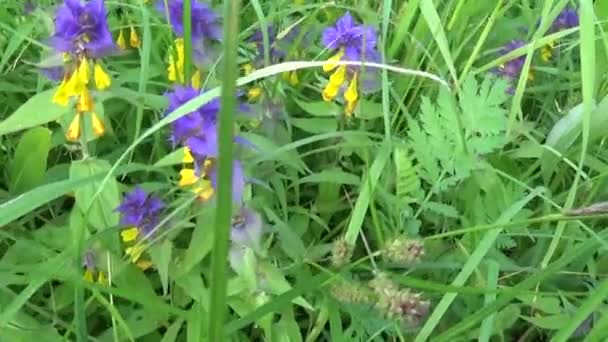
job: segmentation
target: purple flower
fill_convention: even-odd
[[[121,213],[120,225],[137,227],[137,228],[145,233],[149,232],[153,228],[158,224],[160,215],[165,206],[165,204],[158,198],[147,193],[138,186],[133,191],[129,193],[124,197],[122,202],[115,210]]]
[[[220,40],[222,31],[218,16],[207,4],[194,0],[191,3],[191,32],[193,41],[199,42],[206,40]],[[176,35],[180,37],[184,36],[183,17],[183,12],[184,4],[183,0],[168,0],[168,10],[170,23]],[[166,14],[165,1],[161,0],[157,2],[157,8],[161,13]]]
[[[195,159],[199,160],[203,160],[208,157],[216,157],[218,153],[217,118],[220,108],[220,99],[216,97],[194,111],[189,113],[173,122],[172,127],[172,134],[170,139],[174,146],[180,144],[184,144],[189,147]],[[199,91],[191,87],[175,86],[173,92],[164,93],[170,102],[165,114],[168,114],[199,95]],[[245,112],[250,109],[242,103],[238,106],[240,111]],[[242,92],[237,91],[237,98]]]
[[[579,26],[579,18],[576,9],[568,6],[562,10],[562,11],[557,17],[553,23],[550,29],[551,32],[556,32],[567,29]]]
[[[521,56],[506,62],[499,68],[498,73],[502,76],[510,80],[518,79],[520,75],[525,62],[525,56]],[[501,54],[505,55],[516,49],[523,47],[526,43],[521,40],[513,40],[507,44],[500,50]]]
[[[245,184],[245,179],[242,166],[238,160],[233,160],[232,177],[232,202],[240,206],[243,200],[243,195]],[[212,183],[213,187],[217,192],[217,163],[215,163],[210,171],[209,177]]]
[[[99,58],[115,51],[116,48],[111,35],[106,18],[106,12],[103,0],[92,0],[84,4],[77,0],[65,0],[63,5],[60,6],[56,13],[55,24],[55,34],[50,38],[50,43],[57,52],[65,52],[80,56],[84,55],[93,58]]]
[[[376,49],[377,43],[377,34],[375,29],[371,27],[363,25],[357,25],[351,15],[348,11],[344,16],[337,20],[336,25],[325,29],[322,34],[322,42],[328,50],[343,50],[344,54],[343,59],[351,61],[367,61],[374,62],[379,60],[379,55]]]

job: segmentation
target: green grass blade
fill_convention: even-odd
[[[224,341],[224,322],[227,309],[226,299],[227,285],[227,256],[232,214],[232,170],[234,112],[237,106],[235,95],[236,91],[236,80],[238,76],[237,55],[239,27],[239,13],[240,1],[235,0],[224,3],[224,21],[223,78],[218,132],[219,140],[218,175],[217,192],[217,207],[215,219],[214,244],[213,243],[211,290],[210,298],[209,335],[209,341]]]
[[[378,155],[372,164],[360,193],[355,204],[350,221],[345,234],[345,241],[352,246],[354,246],[362,227],[363,222],[375,189],[377,183],[389,159],[390,151],[385,145],[379,148]]]
[[[451,75],[453,81],[456,82],[458,89],[458,76],[455,68],[453,59],[451,55],[449,43],[439,15],[432,0],[422,0],[420,7],[421,12],[438,46],[440,52],[444,60]]]
[[[189,86],[192,75],[192,21],[191,12],[192,8],[191,3],[192,0],[184,0],[183,5],[183,16],[184,38],[184,83]]]
[[[479,341],[482,342],[489,342],[492,335],[494,326],[495,313],[487,317],[482,323],[480,330]],[[491,260],[487,262],[488,271],[488,275],[487,279],[488,289],[496,290],[497,286],[499,271],[499,264],[495,260]],[[496,292],[486,294],[484,300],[484,305],[488,305],[492,303],[496,298]]]

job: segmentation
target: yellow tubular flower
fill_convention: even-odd
[[[77,106],[77,111],[81,113],[94,111],[93,110],[94,108],[94,104],[89,92],[87,88],[85,87],[80,94],[79,99]]]
[[[546,45],[541,48],[541,59],[545,62],[549,62],[549,61],[553,55],[553,49],[555,45],[555,42],[551,41]]]
[[[194,184],[198,181],[199,177],[196,176],[195,171],[194,169],[185,168],[180,171],[180,179],[178,183],[178,186],[182,187],[187,186]]]
[[[65,86],[66,95],[68,98],[71,97],[81,95],[79,94],[83,91],[84,85],[80,81],[77,70],[73,72]]]
[[[243,70],[245,75],[247,75],[253,72],[254,70],[254,68],[252,64],[250,63],[246,63],[248,64],[243,65]]]
[[[198,199],[202,201],[207,201],[212,198],[215,192],[213,188],[212,183],[208,180],[201,180],[201,185],[192,190],[192,191],[198,195]]]
[[[344,98],[346,101],[348,105],[353,104],[352,108],[356,102],[357,102],[358,98],[357,74],[355,72],[355,74],[347,89],[344,94]]]
[[[340,50],[339,52],[327,60],[327,61],[323,66],[323,70],[324,72],[328,72],[336,68],[337,64],[335,63],[341,60],[341,59],[344,55],[344,51]]]
[[[324,89],[323,93],[322,94],[324,101],[329,102],[333,100],[337,95],[340,87],[335,85],[331,83],[328,83]]]
[[[123,242],[130,242],[136,240],[139,234],[139,230],[135,227],[133,227],[121,231],[120,235]]]
[[[135,28],[131,25],[130,28],[130,46],[134,48],[138,48],[142,45],[141,44],[139,37]]]
[[[96,281],[100,284],[104,284],[104,285],[108,283],[107,279],[104,272],[100,271],[98,275],[98,280]]]
[[[117,40],[117,45],[121,50],[125,50],[126,48],[126,42],[124,36],[122,28],[119,32],[119,34]]]
[[[93,132],[96,137],[98,137],[102,136],[105,132],[105,126],[104,124],[94,112],[92,112],[91,115]]]
[[[67,106],[69,102],[69,98],[66,89],[67,77],[64,76],[64,77],[53,97],[52,102],[62,106]]]
[[[136,246],[128,247],[125,251],[125,253],[130,256],[131,262],[136,263],[145,249],[143,245],[134,245]]]
[[[175,50],[171,49],[169,56],[169,65],[167,70],[168,72],[168,79],[173,82],[177,82],[182,83],[184,82],[184,46],[183,39],[179,38],[175,40]],[[176,55],[177,59],[176,61],[173,55]]]
[[[346,66],[342,65],[330,76],[329,81],[332,84],[339,87],[343,83],[344,83],[346,76]]]
[[[299,78],[296,70],[294,70],[290,72],[289,77],[289,82],[291,86],[297,86],[299,83]]]
[[[69,141],[73,142],[79,139],[80,135],[80,118],[81,114],[77,113],[76,113],[69,126],[67,131],[66,132],[66,139]]]
[[[190,148],[186,146],[185,148],[184,146],[184,155],[182,161],[184,163],[190,163],[194,162],[194,159],[191,153]]]
[[[256,86],[251,88],[250,88],[247,93],[248,100],[252,102],[260,98],[263,92],[262,88],[258,86]]]
[[[85,281],[93,283],[93,274],[91,270],[87,269],[86,269],[84,273],[83,277]]]
[[[85,87],[88,83],[90,78],[89,71],[89,65],[87,60],[85,56],[80,63],[77,70],[79,83],[80,82]]]
[[[200,70],[196,70],[193,75],[191,79],[191,84],[193,88],[199,90],[201,87],[201,82],[202,76]]]
[[[99,90],[104,90],[108,88],[111,84],[111,80],[109,76],[105,71],[101,65],[99,63],[95,63],[94,70],[94,75],[96,88]]]

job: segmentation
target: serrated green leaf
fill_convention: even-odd
[[[10,168],[11,188],[11,192],[16,195],[34,188],[43,182],[47,166],[47,157],[50,149],[51,135],[51,131],[42,127],[38,127],[30,130],[23,134],[18,145]]]

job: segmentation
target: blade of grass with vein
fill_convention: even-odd
[[[483,320],[480,330],[479,339],[480,342],[485,342],[489,341],[494,328],[495,312]],[[488,288],[492,290],[496,290],[498,281],[499,269],[499,264],[495,260],[491,260],[487,262],[488,271],[488,275],[487,280]],[[488,305],[492,303],[496,298],[496,292],[485,294],[484,305]]]
[[[388,71],[385,69],[382,70],[382,107],[384,123],[385,137],[389,150],[391,149],[391,131],[390,108],[389,98],[390,96],[389,90]],[[386,52],[386,43],[388,35],[388,30],[390,22],[390,18],[392,5],[392,0],[384,0],[382,7],[382,25],[381,54],[383,64],[387,64]]]
[[[476,248],[469,258],[460,272],[453,281],[451,285],[456,286],[462,286],[477,267],[487,253],[492,247],[503,229],[502,225],[501,227],[486,233],[478,244]],[[430,336],[457,295],[456,293],[446,293],[442,298],[416,337],[415,341],[426,341]],[[542,189],[536,189],[521,200],[513,204],[498,218],[497,223],[507,223],[518,213],[524,208],[526,204],[536,197],[541,193]]]
[[[184,40],[184,83],[189,86],[192,75],[192,33],[191,0],[184,0],[183,5],[183,16]]]
[[[211,260],[211,268],[212,272],[211,283],[209,322],[208,332],[210,341],[224,341],[224,323],[227,310],[226,296],[227,288],[227,260],[229,237],[232,215],[232,169],[234,112],[237,106],[235,94],[236,90],[236,80],[238,76],[237,56],[239,25],[239,14],[240,0],[234,0],[224,3],[224,34],[223,65],[224,69],[218,130],[219,146],[217,193],[217,206],[215,218],[213,253]]]
[[[140,8],[142,15],[142,22],[143,32],[140,53],[140,62],[141,68],[139,78],[138,91],[141,95],[146,92],[146,86],[148,81],[148,77],[150,64],[151,43],[150,16],[147,6],[141,1]],[[141,125],[143,118],[143,112],[144,108],[143,104],[139,103],[137,105],[135,133],[133,137],[133,140],[140,135]]]
[[[420,9],[425,20],[436,42],[440,52],[447,66],[453,80],[456,84],[456,87],[459,88],[458,81],[458,77],[451,54],[447,37],[438,13],[432,0],[423,0],[420,4]]]
[[[585,300],[581,304],[574,314],[565,324],[553,337],[551,341],[554,342],[566,342],[583,321],[589,317],[598,307],[603,305],[604,300],[608,297],[608,279],[605,279],[599,286],[595,288]]]
[[[351,220],[350,221],[345,234],[345,240],[349,245],[354,246],[362,228],[363,222],[377,183],[389,159],[390,154],[390,150],[386,144],[379,148],[378,155],[372,164],[370,169],[365,178],[365,180],[352,212]]]
[[[593,10],[593,3],[589,0],[581,1],[580,14],[580,38],[581,42],[580,46],[583,110],[582,133],[582,143],[578,166],[578,170],[582,169],[586,154],[588,145],[591,114],[594,109],[595,63],[595,18]],[[565,227],[565,221],[560,221],[557,227],[554,236],[544,257],[541,263],[541,268],[545,267],[553,256],[557,248],[563,234]],[[571,209],[576,197],[578,186],[581,176],[581,171],[575,173],[573,182],[564,206],[564,210]]]

